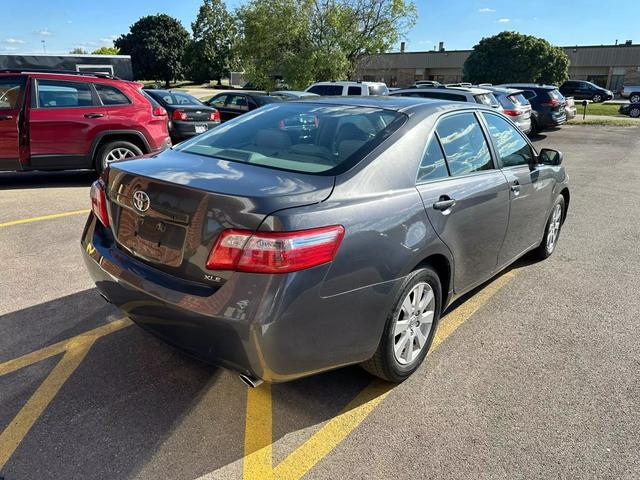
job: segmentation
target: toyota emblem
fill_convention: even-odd
[[[144,212],[148,210],[150,206],[150,200],[148,195],[144,191],[138,190],[133,195],[132,203],[135,209],[141,212]]]

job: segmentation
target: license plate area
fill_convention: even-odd
[[[203,133],[207,130],[207,126],[205,125],[195,125],[195,132],[198,133]]]
[[[170,266],[177,267],[182,264],[184,246],[186,235],[186,227],[178,225],[156,218],[145,216],[141,216],[128,209],[122,209],[117,235],[119,243],[128,250],[140,258]]]

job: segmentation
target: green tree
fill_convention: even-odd
[[[314,81],[335,79],[340,80],[352,77],[359,61],[365,56],[386,51],[392,47],[415,24],[416,10],[413,2],[402,0],[252,0],[239,10],[238,14],[242,28],[242,39],[239,50],[248,80],[262,88],[275,88],[275,77],[280,77],[292,88],[303,88]]]
[[[109,47],[103,46],[93,51],[92,54],[97,55],[118,55],[120,52],[118,48],[114,47]]]
[[[114,43],[122,54],[131,55],[134,76],[139,79],[152,80],[163,80],[168,88],[172,80],[181,78],[185,70],[184,63],[185,49],[189,41],[189,34],[178,20],[165,14],[159,14],[142,17],[131,26],[129,34],[121,35]]]
[[[69,52],[70,54],[81,55],[85,55],[89,53],[88,51],[80,47],[76,47]]]
[[[234,47],[237,36],[237,28],[234,16],[228,12],[222,0],[205,0],[200,7],[196,20],[192,23],[193,41],[189,46],[187,54],[191,79],[200,83],[215,79],[220,84],[221,78],[229,76],[230,72],[234,65]]]
[[[569,58],[561,48],[555,47],[544,39],[515,32],[503,32],[494,36],[482,39],[474,48],[464,65],[464,80],[474,83],[486,82],[497,84],[511,82],[530,82],[554,84],[558,85],[565,81],[568,77]]]

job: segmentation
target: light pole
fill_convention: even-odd
[[[44,39],[42,39],[41,42],[42,43],[43,53],[46,54],[46,43]]]

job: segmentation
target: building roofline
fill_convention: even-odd
[[[397,55],[420,54],[466,53],[470,53],[474,49],[461,49],[457,50],[446,50],[442,51],[434,50],[409,51],[401,52],[389,52],[377,54],[378,55]],[[587,45],[577,45],[559,46],[559,48],[566,49],[580,49],[603,48],[627,48],[640,47],[640,44],[633,44],[629,45],[622,43],[616,44]]]

